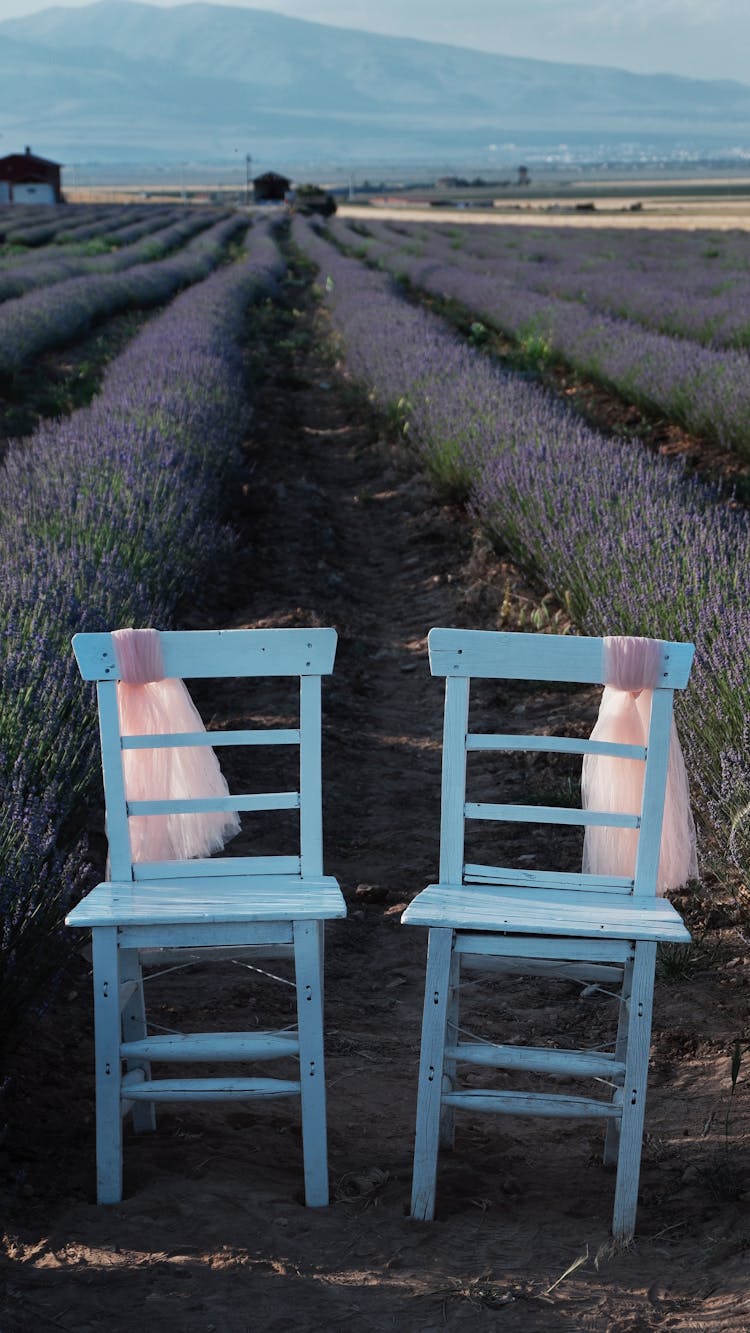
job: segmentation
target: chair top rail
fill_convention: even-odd
[[[605,685],[604,642],[601,638],[439,628],[432,628],[427,639],[432,675],[454,677],[512,678],[545,681],[571,681]],[[687,683],[694,652],[693,644],[663,641],[657,688],[682,689]]]
[[[166,675],[190,679],[232,676],[312,676],[329,674],[333,668],[337,639],[334,628],[309,629],[268,629],[180,631],[163,631],[160,635]],[[77,633],[72,642],[81,675],[87,680],[108,681],[120,679],[111,634],[106,633]]]

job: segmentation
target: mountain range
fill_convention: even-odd
[[[31,144],[37,152],[66,161],[226,161],[252,150],[254,161],[326,163],[500,161],[508,150],[604,155],[724,155],[750,148],[750,86],[730,80],[697,80],[671,75],[639,75],[616,69],[509,57],[411,39],[381,36],[283,17],[267,11],[197,3],[160,8],[130,0],[101,0],[84,8],[56,7],[0,24],[0,131],[3,153]]]

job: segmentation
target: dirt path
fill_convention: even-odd
[[[157,1135],[127,1139],[125,1201],[104,1210],[94,1205],[90,977],[79,963],[54,1015],[39,1019],[6,1097],[7,1133],[0,1169],[7,1195],[0,1333],[141,1329],[190,1333],[474,1329],[539,1331],[742,1330],[750,1327],[750,1300],[742,1250],[749,1240],[741,1170],[747,1094],[739,1084],[724,1152],[731,1041],[749,1030],[747,977],[739,960],[717,976],[714,956],[704,947],[687,979],[659,985],[637,1245],[614,1257],[607,1246],[614,1178],[600,1167],[601,1132],[597,1126],[464,1118],[454,1152],[441,1159],[438,1221],[420,1225],[407,1218],[425,939],[421,931],[399,926],[401,907],[436,870],[442,692],[427,670],[425,638],[432,624],[517,625],[540,595],[478,545],[460,513],[440,506],[399,449],[386,442],[319,352],[305,315],[285,329],[286,356],[272,356],[276,372],[260,386],[234,518],[243,540],[224,577],[184,616],[187,626],[336,625],[340,636],[336,671],[325,692],[326,869],[339,877],[350,906],[349,918],[329,929],[327,951],[327,1064],[332,1205],[317,1213],[302,1207],[298,1108],[280,1101],[263,1107],[165,1109]],[[543,1040],[553,1018],[586,1045],[612,1021],[571,983],[506,982],[476,986],[467,998],[466,1025],[485,1032],[490,998],[504,1039]],[[257,1006],[263,1024],[292,1007],[289,986],[229,964],[209,986],[199,972],[152,983],[167,1024],[179,1002],[188,1001],[219,1028],[237,1026]],[[567,718],[572,732],[591,725],[593,697],[515,691],[499,702],[538,723]],[[726,964],[740,949],[735,937],[711,937]],[[536,787],[561,780],[542,764],[531,775]],[[234,697],[228,712],[253,709],[254,701]],[[203,715],[224,705],[202,697]]]

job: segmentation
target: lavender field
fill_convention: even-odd
[[[744,234],[640,235],[482,228],[332,221],[327,233],[296,217],[290,227],[291,254],[304,255],[329,314],[343,370],[406,443],[440,492],[462,502],[496,547],[557,598],[575,632],[644,634],[696,641],[694,681],[680,708],[706,870],[743,888],[750,859],[750,519],[720,488],[689,477],[681,466],[590,427],[529,375],[512,374],[424,305],[424,297],[458,302],[478,324],[494,324],[544,356],[559,355],[629,397],[739,451],[750,451],[750,377],[742,302],[750,280],[750,243]],[[73,632],[127,623],[169,625],[186,590],[198,585],[233,538],[222,522],[226,493],[250,411],[240,349],[255,307],[272,299],[288,263],[268,225],[229,211],[155,208],[58,210],[46,220],[0,212],[0,390],[53,347],[65,347],[121,310],[162,307],[111,362],[93,402],[10,443],[0,477],[3,635],[0,648],[0,1001],[12,1026],[59,960],[61,913],[86,873],[78,815],[96,777],[96,737],[68,647]]]

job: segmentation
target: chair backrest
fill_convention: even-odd
[[[239,677],[299,677],[299,727],[214,731],[153,736],[122,736],[115,688],[119,675],[111,633],[84,633],[74,636],[73,646],[82,677],[97,684],[111,878],[116,880],[175,879],[225,875],[268,874],[313,878],[323,874],[321,772],[321,676],[332,672],[337,640],[335,629],[259,629],[219,631],[164,631],[160,636],[166,676],[187,679]],[[214,746],[289,746],[299,748],[299,790],[240,794],[203,800],[160,800],[127,802],[122,760],[123,750],[202,745]],[[163,862],[133,862],[129,832],[129,816],[180,813],[208,810],[239,811],[299,810],[299,851],[291,855],[227,856]]]
[[[572,889],[640,895],[655,895],[670,744],[673,692],[686,686],[694,653],[692,643],[662,643],[658,682],[654,690],[647,741],[645,747],[561,736],[469,732],[469,702],[471,678],[605,684],[604,639],[598,638],[435,628],[428,637],[431,674],[446,677],[443,748],[440,883],[499,883],[533,888]],[[466,796],[468,752],[517,751],[574,755],[593,753],[646,761],[641,814],[618,814],[575,808],[468,802]],[[638,829],[638,846],[634,877],[530,870],[465,862],[465,819],[565,825],[595,825]]]

